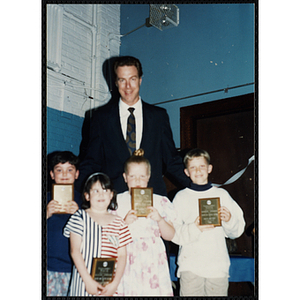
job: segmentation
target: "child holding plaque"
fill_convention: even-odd
[[[70,238],[70,242],[71,254],[74,264],[69,296],[110,296],[115,295],[126,264],[126,245],[132,241],[128,227],[120,217],[113,214],[109,211],[117,208],[116,195],[111,182],[108,176],[102,173],[95,173],[88,178],[85,184],[83,192],[84,197],[84,201],[82,205],[83,209],[79,209],[69,220],[64,230],[64,235]],[[112,281],[103,286],[92,277],[92,267],[94,258],[116,258],[116,267]]]
[[[70,205],[65,207],[65,213],[60,213],[62,206],[55,200],[50,192],[47,193],[47,296],[67,296],[72,269],[72,260],[70,256],[69,246],[69,242],[67,238],[63,236],[63,229],[71,214],[75,213],[82,203],[81,194],[74,190],[74,201],[72,201]],[[62,151],[54,154],[50,161],[50,175],[55,184],[73,184],[78,177],[79,173],[78,168],[79,158],[69,151]]]
[[[180,279],[180,296],[227,296],[228,286],[228,278],[230,262],[226,244],[225,237],[228,237],[232,239],[237,238],[243,233],[245,224],[242,210],[225,189],[213,187],[208,180],[208,176],[212,171],[212,167],[209,154],[205,151],[200,149],[193,149],[184,156],[185,174],[191,178],[192,182],[190,187],[178,192],[173,200],[173,204],[178,214],[178,216],[174,225],[176,232],[172,241],[180,246],[178,257],[178,267],[177,275]],[[220,202],[219,215],[221,226],[215,226],[210,224],[200,225],[199,208],[199,198],[220,198]]]
[[[165,246],[161,237],[169,241],[173,238],[175,231],[172,224],[176,215],[171,202],[165,197],[153,194],[153,206],[149,207],[150,213],[145,217],[137,217],[137,211],[132,209],[131,202],[131,188],[147,188],[148,183],[151,173],[151,169],[149,161],[143,155],[143,150],[139,149],[125,162],[124,171],[124,179],[128,186],[129,190],[123,193],[117,195],[118,207],[117,214],[123,218],[128,225],[133,239],[133,243],[127,245],[127,262],[123,278],[121,280],[118,290],[119,295],[124,296],[173,296],[172,284],[171,282]]]

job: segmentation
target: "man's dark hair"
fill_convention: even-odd
[[[143,75],[142,66],[140,62],[137,58],[130,56],[122,56],[118,58],[117,58],[114,63],[114,72],[116,77],[116,71],[118,67],[129,66],[134,66],[137,68],[138,72],[138,75],[140,79]]]

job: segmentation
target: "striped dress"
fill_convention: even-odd
[[[131,235],[127,226],[124,222],[122,218],[118,217],[115,218],[112,223],[102,226],[96,223],[85,210],[79,209],[76,213],[72,215],[64,229],[64,234],[68,239],[70,236],[70,232],[78,234],[82,237],[81,250],[88,272],[91,273],[92,263],[94,257],[101,257],[105,258],[118,256],[117,252],[119,247],[125,246],[132,241]],[[73,269],[72,278],[70,288],[69,296],[92,296],[86,292],[84,283],[74,264]]]

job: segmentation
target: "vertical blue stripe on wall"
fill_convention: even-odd
[[[79,155],[79,149],[81,141],[81,131],[84,118],[68,113],[47,107],[47,154],[51,153],[55,151],[72,151],[75,155]]]

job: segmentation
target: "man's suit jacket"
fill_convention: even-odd
[[[108,175],[113,182],[114,186],[118,193],[128,190],[127,184],[125,182],[122,175],[124,171],[124,163],[130,156],[130,154],[123,136],[120,122],[119,109],[119,102],[110,100],[110,102],[95,111],[91,120],[89,143],[87,149],[86,155],[79,168],[80,174],[76,184],[77,189],[82,186],[87,177],[95,172],[102,172]],[[151,175],[148,186],[153,188],[155,194],[166,195],[166,187],[163,178],[163,171],[169,172],[182,186],[188,186],[190,180],[184,173],[182,159],[178,154],[174,143],[169,121],[169,117],[165,109],[151,105],[142,100],[143,122],[143,127],[142,138],[140,147],[145,151],[144,156],[150,161],[151,167]]]

